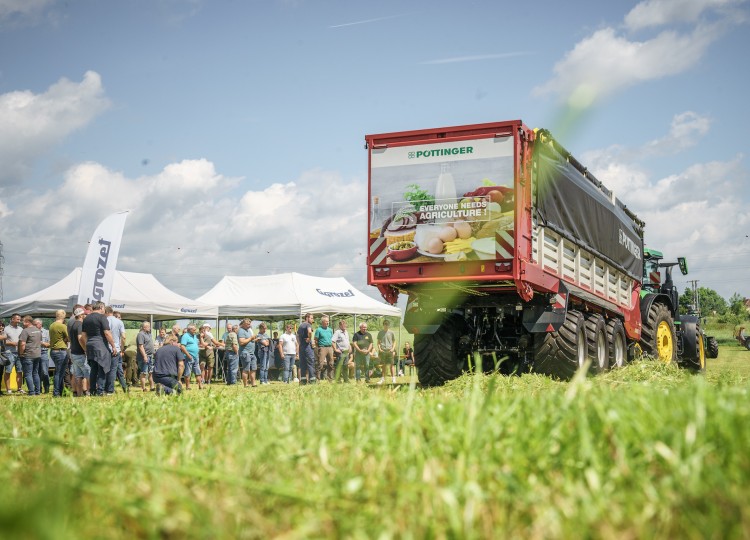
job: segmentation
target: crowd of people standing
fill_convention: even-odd
[[[350,336],[345,318],[340,319],[336,331],[332,328],[330,318],[324,314],[315,329],[313,314],[307,313],[296,331],[293,324],[286,324],[284,332],[269,334],[267,324],[261,323],[254,332],[250,318],[242,319],[237,325],[229,325],[220,339],[215,339],[207,322],[199,328],[191,322],[184,329],[175,323],[170,330],[162,326],[154,338],[149,321],[141,323],[134,345],[127,343],[125,327],[118,312],[100,301],[90,305],[76,305],[67,323],[65,310],[57,310],[53,323],[46,330],[40,319],[13,313],[7,326],[0,320],[0,363],[3,367],[5,392],[11,393],[10,377],[15,367],[17,392],[33,396],[49,392],[51,385],[53,397],[61,397],[67,387],[74,396],[110,395],[115,393],[115,381],[126,393],[131,387],[168,394],[190,390],[193,378],[199,390],[214,380],[219,361],[226,385],[242,384],[247,387],[270,384],[269,372],[275,368],[282,383],[314,384],[319,381],[369,382],[374,373],[380,372],[379,385],[386,382],[387,375],[393,384],[406,368],[415,365],[414,352],[409,343],[405,343],[402,356],[397,350],[397,340],[386,318],[374,339],[365,322],[360,323],[359,330]],[[54,379],[50,381],[49,368],[54,368]]]

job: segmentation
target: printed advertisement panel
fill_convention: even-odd
[[[513,256],[514,201],[513,137],[499,137],[456,142],[414,145],[389,148],[373,148],[371,155],[370,250],[370,264],[418,263],[509,258]]]

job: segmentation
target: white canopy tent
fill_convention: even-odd
[[[117,270],[115,276],[109,304],[122,313],[123,319],[140,320],[208,319],[217,319],[218,313],[217,307],[187,298],[172,291],[159,282],[152,274],[125,272]],[[18,299],[0,304],[0,317],[6,317],[13,313],[36,315],[53,315],[57,309],[63,309],[70,313],[77,298],[82,270],[78,267],[56,283],[40,291]]]
[[[305,313],[388,315],[393,316],[401,316],[400,309],[376,300],[358,290],[342,277],[330,278],[311,276],[298,273],[282,273],[282,274],[258,276],[225,276],[210,290],[198,298],[199,302],[218,306],[219,317],[241,317],[245,316],[262,319],[298,318]]]

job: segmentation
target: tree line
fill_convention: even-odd
[[[679,298],[679,304],[682,312],[690,312],[695,310],[696,305],[700,307],[700,314],[703,316],[718,316],[718,322],[734,323],[737,324],[748,319],[748,311],[745,305],[745,298],[738,293],[733,294],[728,301],[712,289],[704,287],[697,287],[697,304],[693,288],[687,287],[684,292]]]

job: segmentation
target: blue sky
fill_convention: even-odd
[[[634,2],[415,2],[133,0],[128,2],[31,0],[0,0],[0,239],[4,247],[3,299],[10,300],[51,284],[82,263],[91,234],[100,220],[117,210],[130,209],[118,269],[154,273],[167,287],[197,298],[223,276],[295,271],[316,275],[342,275],[367,292],[365,268],[367,154],[363,147],[365,134],[522,118],[530,127],[546,127],[647,223],[646,244],[663,250],[668,258],[688,255],[692,274],[677,281],[681,292],[691,278],[727,297],[736,292],[750,297],[746,275],[750,264],[750,210],[747,129],[750,119],[746,96],[750,75],[749,3],[744,0],[649,0]]]

